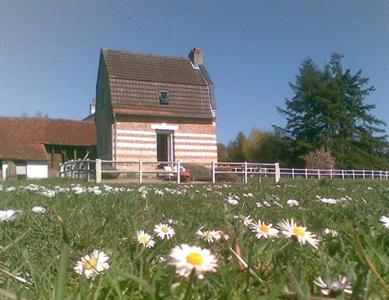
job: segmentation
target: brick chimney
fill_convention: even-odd
[[[196,47],[192,49],[189,54],[189,58],[194,66],[195,67],[197,68],[200,67],[198,66],[203,64],[203,54],[201,49]]]
[[[94,98],[89,106],[90,108],[90,115],[96,114],[95,113],[96,109],[96,105],[95,100]]]

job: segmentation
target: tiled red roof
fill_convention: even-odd
[[[136,115],[183,117],[208,119],[212,119],[211,100],[210,89],[204,74],[200,68],[194,68],[188,57],[174,57],[153,55],[106,49],[102,49],[102,58],[107,68],[111,102],[112,106],[113,112]],[[168,91],[169,97],[169,105],[160,105],[160,90]],[[201,66],[205,71],[205,66]]]
[[[113,78],[140,81],[144,81],[170,83],[192,85],[199,85],[206,86],[207,84],[200,70],[193,67],[188,57],[175,57],[155,55],[107,49],[103,49],[102,52],[106,64],[108,69],[109,76]]]
[[[40,160],[47,160],[48,157],[43,144],[78,146],[89,146],[96,145],[95,123],[68,120],[37,118],[26,118],[6,117],[0,119],[0,159]]]

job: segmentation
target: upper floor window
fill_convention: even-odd
[[[160,104],[168,104],[169,102],[169,92],[166,90],[160,90],[160,94],[159,98],[160,100]]]

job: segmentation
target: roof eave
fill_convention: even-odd
[[[189,119],[204,120],[208,120],[212,121],[213,117],[211,113],[209,117],[207,116],[202,116],[188,115],[168,114],[148,113],[147,113],[128,111],[124,109],[113,109],[113,113],[120,114],[128,116],[132,116],[153,117],[165,117],[170,118]]]

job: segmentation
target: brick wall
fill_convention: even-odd
[[[112,124],[112,148],[113,158],[117,160],[140,160],[157,161],[157,132],[162,131],[171,131],[173,135],[174,159],[186,163],[196,163],[209,165],[213,161],[217,161],[217,148],[216,127],[214,122],[190,122],[187,120],[178,120],[175,122],[169,121],[165,122],[161,119],[150,120],[138,118],[134,120],[121,120],[115,124]]]

